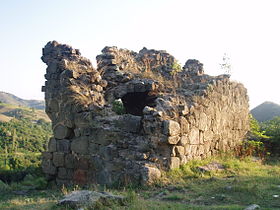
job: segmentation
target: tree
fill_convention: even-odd
[[[280,151],[280,117],[276,117],[272,119],[272,120],[264,122],[261,126],[262,130],[264,130],[266,135],[270,137],[266,142],[265,142],[271,151],[273,153],[279,155]]]
[[[222,63],[220,63],[220,67],[224,72],[226,74],[231,75],[232,73],[232,67],[231,63],[230,58],[225,52],[222,59]]]

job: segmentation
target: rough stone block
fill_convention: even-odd
[[[180,166],[180,158],[178,157],[171,157],[170,160],[170,167],[169,165],[170,169],[179,168]]]
[[[123,115],[121,119],[120,119],[115,122],[117,127],[128,132],[138,133],[140,130],[141,122],[141,118],[140,116],[136,116],[128,114],[129,115]]]
[[[181,135],[180,141],[180,145],[184,145],[189,143],[189,139],[187,135],[183,135],[182,137]]]
[[[58,170],[58,178],[63,179],[67,179],[69,180],[73,178],[73,169],[68,169],[63,167],[59,167]]]
[[[79,137],[72,140],[71,145],[71,150],[77,153],[82,154],[88,154],[88,147],[89,143],[88,141],[88,137]]]
[[[182,115],[183,116],[188,114],[189,113],[189,109],[188,106],[185,105],[181,106],[183,105],[179,106],[180,113],[179,111],[180,115]]]
[[[76,128],[75,130],[74,128],[74,133],[75,137],[80,137],[81,135],[81,129],[80,128]]]
[[[167,138],[167,142],[170,144],[177,144],[180,140],[180,136],[170,136],[168,137]]]
[[[52,158],[52,153],[50,152],[42,152],[42,159],[47,160],[51,160]]]
[[[54,126],[53,130],[54,134],[54,137],[57,139],[64,139],[70,137],[71,137],[71,136],[73,133],[73,131],[69,128],[61,124],[57,124],[59,125]]]
[[[59,110],[59,105],[57,100],[53,99],[54,100],[50,100],[49,104],[48,102],[48,107],[49,111],[54,112],[58,112]]]
[[[183,134],[187,134],[189,131],[189,124],[185,117],[182,117],[181,115],[180,119],[181,133]]]
[[[182,165],[187,163],[188,161],[188,160],[187,156],[183,155],[181,157],[180,155],[181,165]]]
[[[106,146],[112,143],[112,142],[116,142],[120,140],[125,138],[124,132],[120,132],[116,130],[112,130],[111,128],[101,128],[94,130],[94,131],[89,141],[90,141],[90,144],[98,144],[104,146]]]
[[[75,156],[72,154],[66,154],[65,157],[65,167],[68,168],[74,168],[74,162]]]
[[[160,176],[161,178],[161,173],[159,169],[155,167],[147,166],[142,166],[144,167],[140,169],[141,177],[141,184],[144,185],[149,185],[153,183],[158,180],[159,180]]]
[[[57,151],[60,152],[68,153],[70,149],[70,141],[65,139],[61,140],[57,140]]]
[[[192,127],[189,134],[189,138],[190,144],[199,144],[199,131],[198,129],[193,127],[193,129]]]
[[[58,167],[60,166],[64,166],[64,153],[58,152],[54,152],[53,155],[53,164]]]
[[[185,148],[182,146],[175,146],[175,152],[177,157],[183,156],[185,153]]]
[[[199,121],[198,126],[199,130],[206,131],[207,129],[208,120],[207,115],[203,112],[199,114],[199,119],[198,119]]]
[[[52,138],[51,137],[48,143],[48,151],[51,152],[56,152],[57,147],[56,143],[56,139]]]
[[[50,74],[57,73],[57,63],[55,62],[56,63],[52,62],[50,64],[49,62],[47,69],[47,73],[52,73]]]
[[[85,170],[89,168],[89,164],[88,157],[84,157],[82,156],[83,157],[78,157],[74,159],[74,168],[79,169],[83,169]]]
[[[163,123],[163,132],[165,135],[174,136],[179,134],[180,132],[180,126],[178,122],[171,120],[165,120]]]
[[[56,167],[54,166],[51,160],[43,160],[42,163],[42,169],[44,173],[51,175],[55,175],[57,171]]]
[[[89,173],[86,170],[78,169],[74,171],[73,180],[75,184],[83,185],[87,183],[88,179],[87,174]]]
[[[110,145],[102,147],[99,148],[100,154],[102,154],[102,157],[106,160],[111,160],[116,157],[118,156],[118,149],[115,145],[111,144]]]

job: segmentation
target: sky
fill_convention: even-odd
[[[145,46],[149,49],[165,50],[177,58],[181,66],[189,59],[197,59],[204,64],[204,72],[211,75],[217,75],[225,73],[220,67],[225,52],[230,59],[232,79],[244,84],[248,91],[250,107],[251,109],[265,101],[270,101],[280,104],[279,90],[280,30],[280,0],[274,0],[138,0],[20,0],[0,0],[0,91],[8,92],[25,99],[44,99],[44,94],[40,91],[45,81],[44,76],[47,66],[41,61],[42,49],[48,41],[55,40],[63,44],[68,44],[80,50],[83,56],[87,57],[95,64],[95,58],[105,46],[113,46],[138,51]]]

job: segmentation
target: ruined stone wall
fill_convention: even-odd
[[[54,137],[50,139],[47,152],[43,154],[43,170],[51,179],[55,179],[58,184],[84,184],[88,183],[109,184],[127,184],[131,182],[145,184],[151,183],[161,176],[161,171],[177,167],[193,159],[201,159],[215,154],[221,151],[230,151],[239,145],[248,130],[248,99],[246,91],[242,84],[230,81],[228,74],[215,77],[204,74],[203,64],[196,60],[188,60],[183,68],[174,70],[175,58],[164,51],[149,50],[145,48],[138,53],[114,47],[105,47],[97,58],[97,70],[91,66],[90,61],[80,55],[79,51],[69,46],[59,44],[54,41],[48,43],[43,50],[42,59],[47,65],[46,83],[44,87],[46,102],[46,111],[53,123]],[[124,107],[124,114],[116,114],[114,106],[121,101]]]

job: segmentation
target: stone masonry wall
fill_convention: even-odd
[[[43,87],[46,101],[46,111],[52,121],[54,137],[50,139],[47,152],[43,154],[42,168],[50,179],[56,180],[57,184],[86,184],[90,183],[111,185],[133,183],[148,184],[153,182],[160,177],[162,171],[178,167],[193,159],[199,159],[207,157],[222,151],[226,152],[232,150],[241,143],[249,128],[248,123],[248,99],[246,90],[242,84],[230,81],[228,74],[215,77],[204,74],[203,64],[196,60],[188,60],[183,68],[179,68],[175,58],[164,51],[149,50],[144,48],[138,53],[114,47],[105,47],[97,58],[97,69],[94,68],[89,60],[81,56],[79,51],[67,45],[61,45],[54,41],[48,43],[43,50],[42,60],[47,64],[46,83]],[[124,114],[116,114],[116,104],[123,104]]]

